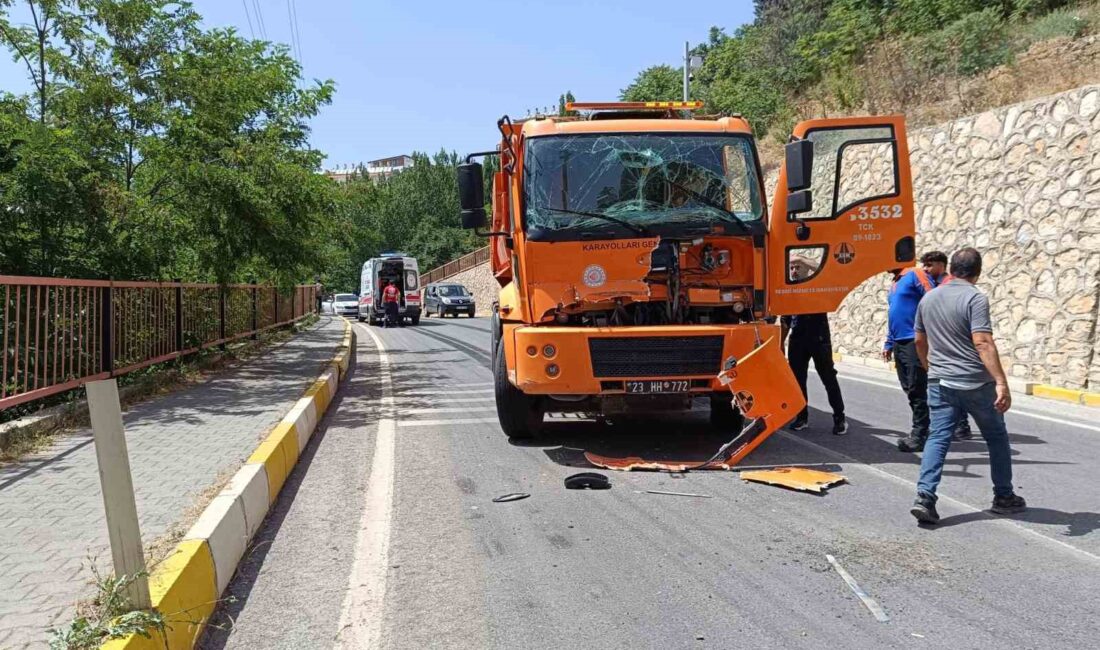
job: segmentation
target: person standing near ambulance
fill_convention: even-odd
[[[387,283],[382,293],[383,304],[385,315],[385,326],[390,327],[397,326],[399,319],[399,306],[401,293],[392,280]]]

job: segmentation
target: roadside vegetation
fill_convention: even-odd
[[[1074,3],[1063,0],[754,0],[755,20],[730,33],[713,26],[706,41],[692,48],[704,61],[691,80],[692,98],[705,100],[710,111],[741,114],[750,120],[758,135],[768,135],[772,145],[783,140],[797,120],[822,115],[903,112],[915,123],[927,124],[1099,80],[1100,60],[1095,51],[1029,52],[1046,41],[1069,42],[1100,31],[1100,5],[1094,2]],[[682,93],[682,68],[660,65],[645,69],[620,93],[623,100],[678,100]]]
[[[286,286],[311,278],[331,254],[333,237],[342,230],[335,217],[332,182],[317,173],[324,155],[310,146],[308,121],[334,96],[332,81],[303,81],[300,66],[286,46],[244,38],[233,29],[206,29],[190,3],[161,0],[0,0],[0,44],[26,73],[30,91],[0,97],[0,273],[63,277],[233,282],[254,279]]]

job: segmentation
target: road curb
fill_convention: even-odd
[[[149,580],[152,606],[163,614],[166,625],[165,633],[154,632],[150,638],[134,635],[104,643],[102,650],[180,650],[193,648],[216,605],[220,594],[226,589],[249,542],[258,529],[320,420],[335,396],[340,382],[346,377],[354,351],[356,336],[350,321],[344,320],[345,331],[340,347],[317,378],[207,507],[171,554],[152,571]]]
[[[1044,399],[1072,403],[1092,407],[1100,407],[1100,393],[1064,388],[1032,382],[1009,376],[1008,383],[1012,391]],[[879,358],[859,356],[840,353],[833,353],[834,362],[843,362],[883,370],[893,370],[895,365],[891,362],[886,362]]]

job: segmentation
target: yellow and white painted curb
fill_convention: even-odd
[[[1019,378],[1008,377],[1009,388],[1014,392],[1046,399],[1066,402],[1093,407],[1100,407],[1100,393],[1064,388],[1031,382]],[[834,362],[843,362],[878,369],[894,370],[894,362],[886,362],[880,358],[859,356],[839,353],[833,353]]]
[[[154,633],[150,639],[136,635],[104,643],[102,650],[188,649],[193,648],[219,597],[226,589],[249,542],[257,531],[318,423],[335,396],[340,382],[347,374],[354,350],[355,334],[350,322],[345,320],[345,330],[341,346],[319,376],[208,506],[172,553],[149,576],[152,606],[162,614],[166,623],[165,634]]]

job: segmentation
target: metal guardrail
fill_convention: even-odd
[[[81,280],[0,275],[0,292],[3,302],[0,330],[2,355],[0,382],[0,410],[71,389],[89,381],[116,376],[255,334],[264,330],[296,321],[316,310],[316,285],[300,285],[287,294],[280,294],[275,287],[252,284],[222,285],[174,282],[136,282]]]
[[[430,283],[437,282],[490,261],[490,248],[486,246],[429,271],[420,275],[420,286],[425,286]]]

